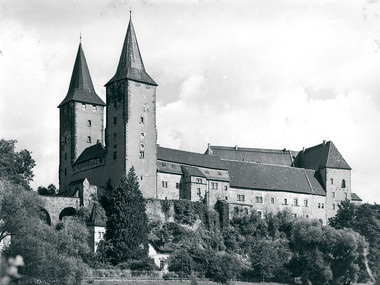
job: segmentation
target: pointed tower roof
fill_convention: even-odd
[[[106,85],[113,83],[122,79],[128,79],[157,86],[158,84],[146,73],[145,69],[140,52],[135,32],[133,25],[132,20],[130,19],[120,58],[116,73],[112,78]]]
[[[63,100],[58,107],[60,107],[70,101],[75,101],[97,105],[105,106],[105,104],[101,98],[95,92],[89,71],[84,53],[82,49],[81,42],[79,46],[74,66],[68,92],[66,96]]]
[[[323,143],[306,149],[304,151],[300,151],[296,159],[296,163],[297,167],[301,167],[309,169],[317,170],[323,168],[327,168],[344,169],[351,170],[351,168],[348,164],[335,146],[332,141],[324,142]]]

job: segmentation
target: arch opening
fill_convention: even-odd
[[[68,208],[64,208],[59,215],[59,220],[62,220],[64,217],[69,216],[75,216],[77,212],[75,209],[76,208],[70,207],[66,207]]]

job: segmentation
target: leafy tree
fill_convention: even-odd
[[[148,249],[148,218],[146,212],[146,207],[145,200],[139,188],[138,180],[133,167],[129,171],[127,177],[121,179],[119,184],[114,191],[112,199],[111,211],[107,221],[105,238],[109,246],[107,252],[110,259],[113,265],[130,260],[137,260],[147,257]]]
[[[31,156],[31,152],[25,149],[18,152],[15,151],[16,140],[10,140],[0,139],[0,179],[4,180],[8,180],[15,184],[21,185],[30,191],[29,183],[33,180],[34,175],[32,170],[35,165],[35,162]]]
[[[42,186],[39,186],[37,190],[37,192],[41,195],[49,196],[53,196],[57,193],[57,189],[55,185],[54,184],[50,184],[47,188]]]
[[[329,219],[329,225],[333,227],[338,229],[347,228],[353,228],[355,220],[356,212],[356,206],[348,200],[345,200],[338,204],[338,209],[337,214],[333,217]]]

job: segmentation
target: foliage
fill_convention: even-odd
[[[202,202],[194,202],[187,200],[173,200],[174,206],[175,217],[175,221],[178,223],[189,225],[193,225],[196,220],[199,219],[206,225],[206,218],[207,206]]]
[[[50,184],[47,188],[42,186],[39,186],[37,190],[37,191],[40,195],[49,196],[53,196],[57,193],[57,189],[55,185],[54,184]]]
[[[105,237],[108,245],[107,254],[113,264],[146,258],[148,249],[148,218],[146,212],[146,206],[145,201],[139,187],[138,179],[136,175],[133,167],[128,171],[128,176],[121,179],[119,184],[116,188],[113,193],[112,201],[106,226],[106,232]]]
[[[223,200],[218,200],[216,204],[215,205],[215,210],[218,212],[219,216],[220,227],[223,229],[228,228],[230,223],[229,214],[229,204],[227,201]]]
[[[359,264],[361,263],[364,252],[368,245],[362,236],[350,229],[335,229],[329,226],[323,227],[319,221],[315,220],[299,220],[294,224],[292,241],[294,256],[289,264],[289,268],[295,276],[302,276],[303,279],[309,280],[314,284],[326,284],[330,282],[333,284],[348,284],[357,280],[359,271]]]
[[[15,151],[16,140],[10,140],[0,139],[0,179],[10,181],[11,183],[23,186],[25,189],[30,190],[29,184],[33,179],[34,175],[32,170],[35,165],[35,162],[31,156],[31,152],[25,149],[18,152]]]
[[[348,200],[345,200],[338,204],[338,209],[337,214],[333,217],[329,219],[329,225],[333,227],[338,229],[347,228],[353,228],[356,214],[356,206]]]
[[[166,214],[168,214],[170,209],[170,201],[166,199],[165,200],[161,200],[161,205],[162,211]]]

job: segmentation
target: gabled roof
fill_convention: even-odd
[[[222,159],[240,161],[244,161],[261,163],[287,166],[291,166],[293,162],[293,156],[295,157],[298,152],[287,150],[286,149],[280,150],[267,149],[249,148],[244,148],[236,146],[235,147],[221,146],[209,146],[205,153],[212,155],[218,156]]]
[[[116,73],[112,78],[106,85],[113,83],[122,79],[128,79],[157,86],[157,83],[146,73],[145,69],[140,52],[136,36],[132,22],[132,20],[130,19],[119,62]]]
[[[190,176],[206,178],[206,176],[198,169],[200,168],[189,166],[182,166],[182,169],[185,176]]]
[[[157,149],[157,160],[163,161],[179,163],[183,165],[195,166],[216,169],[222,169],[226,170],[227,168],[224,162],[220,158],[215,156],[211,156],[204,154],[197,153],[178,150],[171,149],[158,146]]]
[[[98,143],[85,149],[80,155],[74,163],[74,165],[93,159],[104,157],[105,153],[105,149],[101,143]]]
[[[99,207],[101,207],[98,203],[94,203],[92,209],[91,214],[87,222],[87,225],[90,226],[98,226],[105,227],[106,225],[105,217],[104,217],[101,215]]]
[[[174,252],[174,248],[170,246],[171,245],[165,242],[154,234],[149,234],[148,236],[148,240],[150,244],[154,247],[157,252],[164,253],[169,253]]]
[[[303,151],[300,151],[295,161],[295,166],[299,167],[316,170],[324,168],[328,168],[343,169],[351,170],[351,168],[348,164],[335,146],[332,141],[328,141],[318,145],[308,148]]]
[[[311,170],[292,167],[271,165],[266,164],[232,161],[225,161],[226,165],[227,165],[230,177],[230,186],[238,188],[253,189],[272,191],[281,191],[320,195],[325,196],[325,192],[321,185],[316,178],[316,172]]]
[[[59,107],[71,101],[74,101],[86,103],[103,106],[105,106],[105,104],[99,96],[95,92],[89,71],[84,53],[80,43],[79,46],[73,70],[69,88],[66,96],[62,102],[57,106]]]
[[[354,201],[362,201],[362,199],[355,193],[351,193],[351,200]]]

